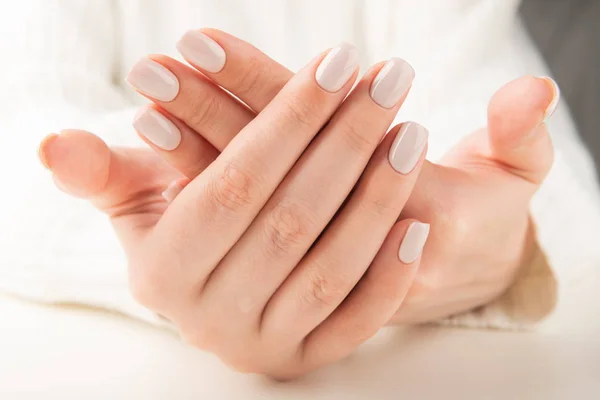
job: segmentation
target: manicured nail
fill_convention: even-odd
[[[371,85],[370,94],[373,100],[382,107],[387,108],[391,108],[396,105],[401,98],[407,93],[411,85],[415,75],[414,69],[405,60],[398,58],[393,58],[386,62],[379,72]]]
[[[133,126],[139,133],[156,146],[160,148],[168,151],[176,149],[179,145],[181,141],[181,134],[178,128],[167,118],[161,113],[149,106],[144,106],[134,118]]]
[[[413,222],[408,228],[399,248],[399,258],[402,263],[406,264],[410,264],[417,260],[421,254],[428,237],[430,229],[430,225],[425,223],[417,222]]]
[[[544,76],[538,78],[545,80],[549,85],[552,91],[553,95],[552,101],[548,106],[545,112],[544,117],[544,121],[546,121],[552,116],[556,109],[559,103],[561,95],[560,94],[560,89],[557,83],[553,79],[549,77]]]
[[[414,122],[405,122],[402,126],[395,139],[389,151],[389,161],[392,167],[398,172],[402,174],[408,174],[413,170],[422,154],[428,139],[428,132],[426,128]]]
[[[51,170],[50,160],[50,155],[52,143],[58,136],[57,134],[51,133],[43,139],[39,146],[38,151],[38,158],[47,170]]]
[[[169,203],[171,203],[183,189],[184,185],[181,184],[179,180],[178,180],[171,182],[164,192],[162,194],[163,198]]]
[[[320,87],[329,92],[336,92],[344,86],[358,67],[358,52],[356,48],[349,44],[345,43],[330,50],[320,64],[316,71],[315,78]]]
[[[199,31],[191,30],[184,34],[182,38],[177,42],[176,47],[183,57],[190,62],[200,68],[212,73],[219,72],[225,64],[226,58],[226,54],[224,50],[218,43],[208,36]]]
[[[177,78],[172,72],[162,65],[148,58],[143,58],[134,65],[130,71],[126,79],[129,84],[139,91],[147,96],[162,102],[168,102],[174,100],[179,91],[179,82]]]

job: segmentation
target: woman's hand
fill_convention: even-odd
[[[498,91],[490,103],[488,127],[469,135],[437,165],[426,162],[414,192],[403,212],[402,218],[415,218],[433,224],[432,235],[416,280],[403,305],[391,322],[411,323],[429,321],[472,309],[489,302],[503,293],[537,251],[528,214],[530,200],[552,164],[552,147],[543,121],[558,100],[558,87],[548,78],[524,77],[510,83]],[[256,112],[260,111],[292,76],[291,72],[244,42],[216,30],[188,32],[178,44],[179,50],[188,61],[213,81],[235,94]],[[165,114],[193,121],[192,126],[218,149],[222,151],[238,130],[253,118],[253,112],[223,96],[211,85],[207,91],[202,85],[207,81],[201,76],[194,75],[173,60],[157,56],[158,61],[176,75],[185,90],[171,102],[157,102]],[[198,157],[183,144],[171,151],[155,149],[190,178],[194,178]],[[539,315],[549,311],[551,304],[538,303],[536,309],[527,312]],[[193,103],[194,117],[187,116],[188,103]],[[173,197],[181,186],[176,184],[168,194]],[[143,126],[138,123],[138,131],[144,136]],[[206,48],[219,49],[211,52]]]
[[[532,274],[540,256],[529,215],[529,202],[550,169],[553,161],[553,148],[544,121],[553,110],[559,95],[557,86],[548,78],[523,77],[501,88],[492,98],[488,108],[488,126],[466,137],[442,159],[440,165],[425,163],[413,193],[402,214],[402,218],[417,218],[432,224],[432,232],[416,279],[405,301],[391,322],[411,323],[430,321],[475,308],[488,303],[505,292],[519,274]],[[527,306],[513,304],[510,311],[515,323],[529,323],[537,321],[552,310],[555,288],[544,286],[545,294],[529,293]]]
[[[158,101],[162,109],[144,108],[134,125],[153,147],[192,179],[168,207],[157,199],[157,188],[179,175],[160,162],[152,173],[148,170],[157,159],[146,152],[111,150],[89,133],[69,132],[50,137],[42,146],[41,155],[66,191],[92,198],[94,203],[110,214],[129,257],[132,291],[140,302],[174,322],[185,339],[197,347],[212,351],[237,370],[263,373],[279,377],[292,377],[343,357],[385,324],[399,307],[412,282],[429,227],[414,220],[397,221],[423,163],[428,131],[413,122],[395,128],[382,140],[410,86],[414,72],[404,61],[396,59],[372,67],[345,100],[357,75],[357,51],[346,44],[321,55],[288,81],[269,104],[249,124],[243,107],[203,77],[173,60],[159,58],[173,68],[170,73],[154,61],[144,60],[135,67],[129,81]],[[219,99],[207,106],[197,95],[210,86]],[[86,169],[73,170],[81,161],[78,146],[92,155]],[[220,136],[227,147],[220,155],[199,133],[215,144]],[[202,109],[214,118],[226,109],[224,125],[197,113]],[[148,184],[133,182],[146,174],[151,178]],[[238,108],[225,109],[216,101],[226,101]],[[133,160],[139,163],[127,169],[126,162]],[[118,191],[131,193],[119,198]]]

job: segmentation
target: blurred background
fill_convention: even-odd
[[[582,138],[593,153],[597,170],[600,170],[600,136],[599,132],[600,120],[600,47],[598,43],[600,36],[600,0],[524,0],[521,7],[521,14],[531,36],[542,53],[561,89],[563,95],[570,107],[571,112]]]

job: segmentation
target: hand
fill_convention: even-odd
[[[402,306],[391,322],[400,323],[426,322],[468,310],[487,303],[502,294],[511,284],[522,267],[528,263],[536,249],[528,212],[530,199],[542,182],[552,163],[552,146],[543,121],[548,111],[558,98],[558,91],[554,82],[546,78],[523,77],[501,88],[492,99],[488,113],[488,126],[468,136],[437,165],[426,162],[415,189],[400,218],[415,218],[432,224],[432,233],[414,284]],[[260,111],[292,76],[291,72],[255,49],[222,32],[211,30],[202,31],[218,42],[227,55],[227,62],[221,70],[201,68],[208,65],[206,56],[199,58],[194,50],[194,38],[206,38],[200,33],[187,33],[178,48],[188,61],[218,84],[235,94],[255,111]],[[214,88],[206,90],[197,82],[204,82],[202,77],[192,76],[175,61],[159,56],[158,61],[174,73],[185,88],[173,102],[158,102],[166,116],[192,120],[192,126],[219,150],[223,150],[236,132],[253,118],[252,112],[218,95]],[[196,151],[189,151],[184,142],[173,151],[156,150],[190,178],[195,178]]]
[[[41,154],[65,190],[91,198],[101,209],[109,211],[129,259],[132,291],[141,303],[173,321],[186,341],[213,352],[236,369],[282,377],[295,376],[345,356],[387,322],[400,305],[411,284],[429,228],[413,219],[396,223],[425,158],[427,131],[413,122],[395,128],[382,140],[412,82],[412,69],[400,59],[373,66],[344,101],[356,77],[356,50],[345,45],[320,56],[293,77],[253,121],[244,126],[219,157],[197,132],[210,133],[211,119],[198,118],[196,89],[213,85],[187,67],[170,60],[181,75],[173,99],[163,98],[164,111],[146,107],[134,123],[161,155],[195,156],[187,174],[200,172],[165,210],[166,202],[157,202],[155,189],[148,195],[117,197],[115,188],[132,191],[121,176],[119,184],[111,182],[115,175],[126,174],[125,157],[86,132],[67,132],[50,138],[42,145]],[[165,87],[147,85],[152,68],[172,83],[170,74],[146,59],[135,67],[129,80],[154,98],[169,94]],[[136,188],[157,187],[176,173],[161,163],[153,174],[144,169],[157,159],[144,152],[135,168],[139,179],[148,173],[154,186],[140,185]],[[99,186],[82,183],[78,147],[92,154],[87,178]],[[132,199],[149,201],[146,207],[130,207],[122,201]],[[235,110],[228,110],[229,122],[242,120]],[[228,65],[249,65],[246,59],[233,64],[231,53]],[[228,98],[223,91],[217,93],[221,100]],[[165,114],[179,112],[179,119]]]
[[[504,293],[524,267],[528,268],[539,251],[529,216],[529,202],[550,169],[553,161],[553,148],[544,121],[558,98],[558,87],[548,78],[523,77],[501,88],[491,99],[488,109],[488,126],[466,137],[442,159],[440,165],[425,164],[415,189],[403,211],[402,218],[418,218],[432,224],[433,229],[416,279],[403,305],[391,322],[404,323],[426,322],[469,310],[488,303]],[[535,306],[529,306],[513,316],[521,322],[535,321],[551,311],[553,304],[538,299]]]

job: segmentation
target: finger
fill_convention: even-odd
[[[310,370],[340,359],[350,354],[356,347],[370,338],[391,318],[401,305],[414,280],[420,261],[420,257],[429,233],[429,225],[415,220],[404,220],[395,224],[370,267],[353,291],[335,311],[305,339],[301,353],[303,369]]]
[[[171,58],[161,55],[153,55],[148,58],[143,58],[136,63],[127,76],[127,81],[141,94],[148,98],[202,136],[221,152],[235,135],[255,117],[254,113],[249,109],[198,72],[187,66]]]
[[[155,192],[159,196],[169,180],[175,179],[180,175],[165,164],[156,162],[158,158],[148,150],[139,149],[109,148],[103,140],[88,132],[77,130],[65,130],[60,133],[47,136],[40,145],[39,154],[42,161],[53,173],[54,179],[61,189],[76,197],[88,199],[100,209],[110,215],[124,213],[123,204],[139,192]],[[163,175],[162,180],[154,179]]]
[[[358,56],[355,48],[344,45],[319,56],[305,68],[294,76],[270,104],[249,124],[245,127],[209,167],[186,187],[173,202],[157,226],[155,239],[169,247],[180,247],[182,243],[172,243],[183,237],[195,238],[194,251],[188,265],[197,265],[199,260],[203,261],[201,266],[184,271],[189,275],[180,277],[187,282],[201,282],[206,277],[240,237],[253,220],[316,134],[329,119],[351,88],[357,74]],[[219,235],[206,235],[205,232],[219,232]]]
[[[412,191],[425,157],[428,133],[426,129],[415,123],[404,123],[401,129],[396,128],[379,147],[345,206],[332,222],[316,244],[285,281],[270,300],[264,314],[263,330],[267,335],[275,329],[280,333],[284,330],[285,337],[293,340],[303,338],[331,314],[350,292],[374,259],[391,228],[397,220]]]
[[[175,181],[171,182],[167,188],[163,191],[162,195],[168,203],[171,203],[176,197],[187,185],[190,181],[189,179],[183,178]]]
[[[126,241],[137,238],[139,234],[143,234],[154,225],[164,210],[166,204],[160,194],[169,181],[180,176],[178,172],[165,163],[149,149],[109,148],[100,138],[88,132],[77,130],[66,130],[58,134],[51,134],[42,141],[39,148],[39,155],[43,163],[53,174],[53,179],[58,188],[73,196],[87,199],[100,210],[110,216],[115,224],[128,224],[128,229],[118,230],[121,235],[121,239]],[[135,218],[126,220],[125,216]]]
[[[193,178],[206,167],[215,152],[199,151],[206,148],[204,136],[220,150],[255,116],[248,109],[200,75],[167,57],[153,55],[153,59],[142,59],[132,70],[128,77],[129,82],[141,92],[162,106],[161,115],[148,108],[136,118],[136,124],[146,132],[147,141],[164,157],[187,177]],[[202,72],[246,102],[257,111],[261,111],[274,97],[291,77],[291,72],[249,44],[223,32],[215,30],[205,30],[221,43],[223,47],[201,31],[190,31],[178,42],[178,48],[188,61]],[[199,135],[188,134],[194,129]],[[198,94],[193,90],[202,90]],[[226,63],[225,54],[229,55]],[[164,102],[174,96],[173,100]],[[169,124],[168,118],[174,123]]]
[[[384,67],[380,64],[371,69],[363,78],[295,166],[252,224],[213,273],[205,289],[203,302],[210,303],[215,297],[229,299],[212,308],[215,313],[229,314],[235,313],[238,301],[253,305],[246,313],[247,318],[257,320],[265,304],[301,259],[332,218],[352,189],[397,113],[398,109],[412,82],[413,70],[404,60],[394,59]],[[374,99],[384,102],[379,96],[371,96],[370,88],[378,86],[381,80],[387,80],[389,87],[399,88],[393,93],[392,108],[383,108]],[[261,283],[256,285],[247,285],[249,279]]]
[[[554,110],[559,100],[559,89],[555,82],[549,78],[537,78],[528,76],[514,80],[499,90],[491,99],[488,109],[488,127],[491,157],[502,164],[512,172],[526,180],[538,185],[548,173],[553,161],[553,150],[550,137],[543,122]]]
[[[135,117],[133,125],[141,138],[153,148],[156,152],[188,178],[193,179],[217,158],[219,152],[200,135],[193,131],[186,125],[176,118],[161,110],[155,105],[149,105],[141,108]]]
[[[177,49],[188,62],[212,80],[232,93],[258,113],[268,104],[290,79],[293,73],[248,43],[224,32],[214,29],[203,29],[201,30],[191,30],[184,34],[177,44]]]

